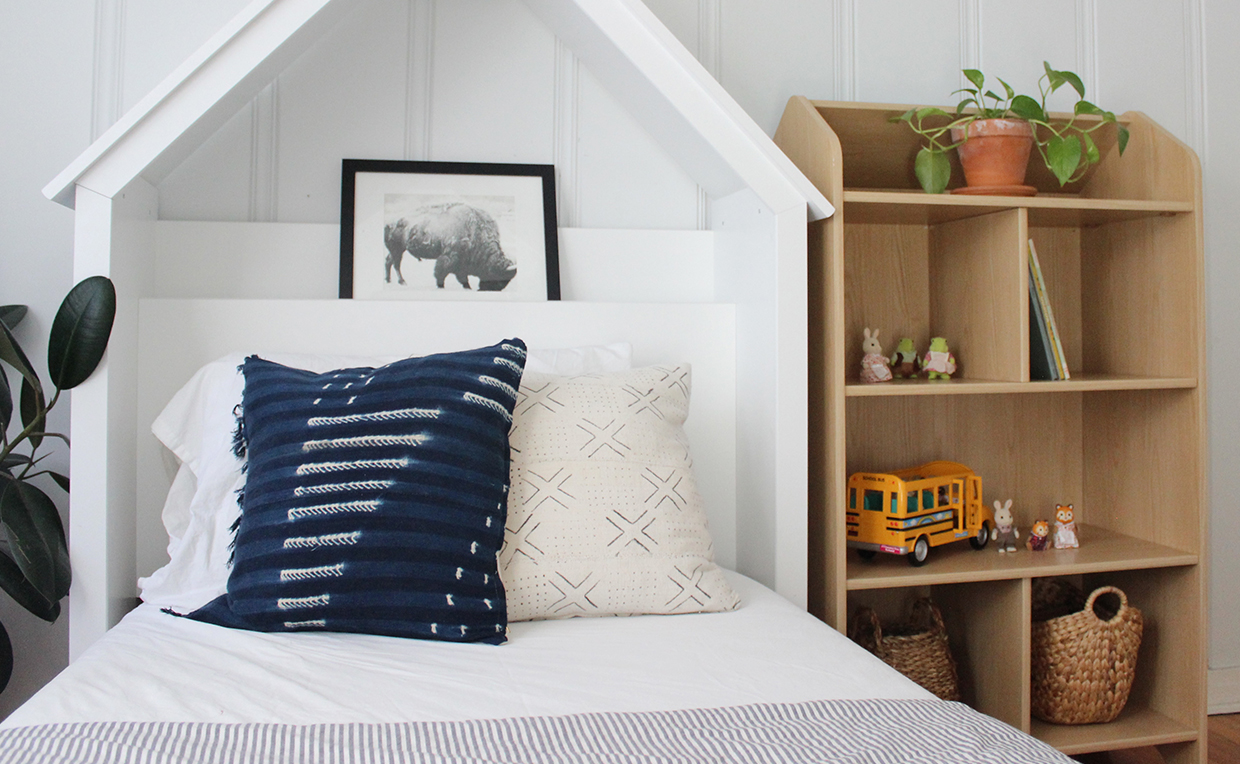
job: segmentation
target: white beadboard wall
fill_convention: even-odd
[[[1240,448],[1240,415],[1231,404],[1240,392],[1240,358],[1223,352],[1240,341],[1240,259],[1233,255],[1240,225],[1228,211],[1240,204],[1240,189],[1224,172],[1240,168],[1240,151],[1209,138],[1222,135],[1223,120],[1240,112],[1240,54],[1233,43],[1240,29],[1240,7],[1229,0],[704,0],[645,0],[649,6],[766,131],[772,134],[789,95],[887,102],[947,103],[964,67],[977,67],[1022,89],[1034,89],[1042,59],[1082,74],[1092,100],[1117,112],[1137,108],[1167,127],[1201,153],[1205,170],[1209,333],[1212,352],[1210,377],[1214,553],[1212,567],[1212,708],[1240,710],[1240,563],[1229,541],[1240,537]],[[698,188],[529,12],[520,0],[358,0],[358,8],[279,77],[180,167],[158,181],[162,219],[334,224],[338,221],[339,159],[344,156],[420,159],[553,163],[557,166],[560,222],[565,228],[706,229],[710,206]],[[243,0],[57,0],[17,13],[17,4],[0,5],[0,16],[13,39],[35,26],[61,25],[66,14],[92,34],[51,41],[39,61],[77,61],[77,76],[47,68],[46,93],[75,81],[73,112],[97,136],[245,4]],[[0,265],[15,268],[49,239],[45,201],[28,194],[4,210]],[[35,120],[26,137],[34,151],[2,160],[23,169],[51,164],[40,185],[85,146],[86,126],[48,146]],[[29,650],[17,667],[21,681],[0,698],[1,714],[65,663],[57,650],[40,661]],[[3,293],[0,301],[30,301],[35,314],[51,316],[59,300]],[[6,94],[22,78],[40,76],[41,68],[10,68],[0,76]],[[66,282],[71,258],[61,247],[45,261]],[[52,225],[63,239],[73,223],[63,214]],[[43,638],[14,628],[18,643]],[[42,109],[33,94],[18,109]]]

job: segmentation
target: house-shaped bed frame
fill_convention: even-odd
[[[685,359],[695,363],[694,406],[689,432],[721,563],[751,575],[804,607],[807,588],[807,222],[832,214],[830,205],[640,0],[524,0],[531,10],[710,198],[709,231],[560,231],[563,266],[605,279],[598,258],[668,258],[687,245],[695,264],[678,272],[700,275],[704,286],[693,301],[668,301],[657,288],[618,299],[583,287],[557,303],[396,302],[289,299],[275,288],[205,300],[189,284],[200,278],[221,280],[246,257],[274,264],[309,255],[335,258],[335,226],[281,223],[161,222],[159,184],[279,74],[357,5],[353,0],[255,0],[47,186],[46,196],[75,209],[75,279],[105,273],[119,288],[118,318],[101,371],[73,393],[70,544],[74,575],[70,614],[71,657],[78,656],[134,604],[135,578],[159,565],[165,539],[158,515],[171,474],[168,458],[149,433],[150,421],[198,365],[228,351],[417,354],[493,342],[503,336],[523,336],[532,346],[553,347],[625,340],[633,343],[635,364]],[[193,259],[190,276],[168,266],[174,258]]]

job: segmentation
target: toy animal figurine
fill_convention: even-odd
[[[862,346],[864,352],[864,356],[861,362],[861,380],[866,383],[879,383],[889,381],[893,378],[893,375],[878,339],[880,329],[875,329],[872,334],[870,328],[865,328]]]
[[[1062,505],[1056,504],[1056,520],[1054,534],[1054,545],[1055,549],[1078,548],[1079,546],[1073,508],[1072,504]]]
[[[921,368],[929,379],[949,379],[956,369],[956,362],[948,347],[946,340],[940,336],[931,339],[930,347],[920,362]]]
[[[1008,499],[1002,506],[998,500],[994,500],[995,538],[998,553],[1017,552],[1015,541],[1019,538],[1019,533],[1014,524],[1014,520],[1010,510],[1012,505],[1012,499]]]
[[[917,353],[912,338],[905,337],[900,339],[895,351],[890,360],[893,375],[897,378],[911,378],[917,376]]]
[[[1038,519],[1032,524],[1026,543],[1026,547],[1031,551],[1045,551],[1048,546],[1050,531],[1048,520]]]

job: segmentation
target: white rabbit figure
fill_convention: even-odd
[[[861,381],[868,383],[876,383],[890,381],[893,377],[888,360],[883,354],[882,348],[878,339],[879,329],[875,329],[872,334],[870,328],[865,328],[862,346],[864,354],[861,364]]]
[[[996,546],[999,553],[1013,552],[1018,551],[1015,542],[1019,537],[1019,532],[1015,526],[1013,517],[1011,513],[1012,499],[1008,499],[1002,506],[998,500],[994,500],[995,536]]]

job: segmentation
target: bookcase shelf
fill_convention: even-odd
[[[792,98],[775,140],[838,209],[833,217],[810,226],[810,611],[841,630],[860,604],[892,619],[913,596],[932,596],[944,611],[967,702],[1072,754],[1156,745],[1168,762],[1205,764],[1206,526],[1204,340],[1200,170],[1193,152],[1141,113],[1122,115],[1133,136],[1122,159],[1108,130],[1098,131],[1102,160],[1078,182],[1063,188],[1035,161],[1026,182],[1040,191],[1033,198],[922,194],[911,170],[919,139],[908,127],[887,121],[907,106],[826,102]],[[1000,554],[959,544],[934,548],[923,568],[887,554],[866,562],[846,548],[846,479],[852,472],[893,470],[940,459],[965,463],[983,478],[984,501],[1011,499],[1022,538],[1034,519],[1053,519],[1055,503],[1074,503],[1082,542],[1078,549]],[[1029,713],[1032,583],[1047,577],[1069,577],[1083,588],[1118,585],[1145,615],[1146,629],[1128,707],[1114,723],[1071,727],[1041,723]],[[877,329],[889,355],[900,337],[910,337],[923,353],[931,336],[946,337],[960,367],[951,381],[903,380],[871,385],[859,381],[864,328]],[[1035,243],[1071,379],[1030,381],[1029,240]]]

